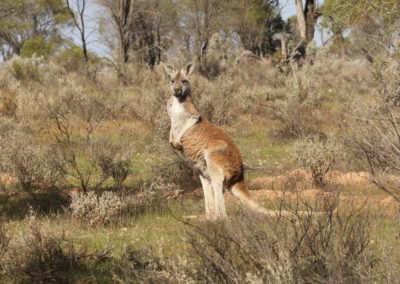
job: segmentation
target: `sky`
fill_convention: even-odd
[[[282,7],[282,11],[281,9],[282,16],[285,20],[290,17],[296,14],[295,3],[295,1],[293,0],[283,0],[281,5]]]

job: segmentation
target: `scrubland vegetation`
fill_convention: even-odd
[[[62,36],[61,27],[75,28],[86,39],[79,13],[90,13],[69,1],[19,1],[1,1],[0,49],[4,59],[0,70],[0,282],[12,283],[396,283],[400,280],[399,224],[400,180],[400,56],[398,35],[400,7],[396,0],[378,1],[326,0],[322,6],[307,6],[304,22],[295,17],[285,21],[281,18],[278,1],[206,1],[132,1],[124,11],[116,8],[130,1],[96,1],[109,18],[100,19],[100,31],[112,54],[105,58],[91,51],[87,39],[78,45]],[[169,120],[165,106],[169,93],[161,65],[163,61],[181,65],[194,58],[199,70],[190,78],[195,103],[202,115],[225,130],[240,148],[246,168],[246,180],[253,198],[268,208],[293,211],[293,216],[264,217],[247,211],[226,192],[228,219],[212,222],[186,217],[205,214],[199,179],[168,145]],[[316,28],[324,29],[331,39],[317,47],[308,34]],[[307,17],[311,10],[317,22],[312,24]],[[46,25],[33,26],[33,20],[45,21]],[[305,5],[315,5],[314,1],[307,0]],[[119,21],[126,16],[129,21]]]

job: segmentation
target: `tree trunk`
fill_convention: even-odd
[[[297,21],[300,34],[301,38],[301,42],[300,42],[296,51],[301,56],[299,57],[304,57],[308,43],[312,41],[314,37],[315,27],[316,22],[319,15],[316,10],[315,4],[315,0],[306,0],[304,10],[303,9],[303,5],[302,0],[295,0],[296,8]]]
[[[131,29],[133,28],[132,23],[133,4],[131,0],[119,0],[119,13],[116,17],[116,22],[118,26],[119,30],[120,46],[120,61],[124,63],[128,62],[129,58],[129,53],[128,55],[130,44],[130,37],[132,33]]]
[[[280,38],[281,46],[281,48],[282,62],[286,61],[288,57],[287,55],[286,40],[285,35],[283,32]]]
[[[82,44],[83,54],[86,62],[90,61],[89,60],[87,48],[86,33],[85,26],[85,22],[84,15],[86,7],[86,0],[83,0],[82,5],[82,7],[81,11],[78,11],[80,16],[80,24],[81,22],[80,31]]]
[[[86,32],[85,27],[85,22],[84,15],[86,8],[86,1],[88,0],[82,0],[81,4],[79,4],[81,0],[76,0],[76,4],[77,10],[75,15],[75,12],[71,7],[69,0],[66,1],[67,7],[73,21],[73,23],[79,32],[81,39],[83,54],[85,61],[86,62],[90,61],[89,60],[87,48]]]
[[[305,41],[306,39],[306,20],[303,8],[302,0],[295,0],[296,4],[296,12],[298,27],[300,33],[301,39],[301,40]]]
[[[82,46],[84,58],[87,63],[89,60],[87,48],[86,39],[84,34],[81,34]]]
[[[306,26],[306,42],[307,44],[311,41],[313,40],[314,36],[316,20],[317,20],[315,8],[315,0],[306,0],[305,10],[304,11]]]
[[[133,40],[134,32],[133,34],[134,28],[133,22],[134,20],[134,10],[135,0],[100,0],[103,6],[108,9],[117,32],[118,36],[118,51],[117,60],[118,64],[116,66],[119,78],[125,86],[127,84],[126,71],[126,64],[130,59],[129,55],[129,51],[131,44]]]

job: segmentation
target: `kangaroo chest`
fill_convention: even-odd
[[[167,111],[171,121],[171,133],[172,137],[176,137],[184,126],[186,122],[191,116],[191,114],[187,111],[182,103],[176,97],[172,96],[168,101],[167,106]]]
[[[171,135],[173,138],[177,136],[188,120],[192,115],[185,107],[176,97],[172,96],[167,103],[167,112],[170,118],[171,122]],[[203,174],[201,175],[209,177],[206,169],[206,165],[202,154],[200,149],[190,149],[196,151],[196,154],[187,156],[185,149],[183,152],[179,152],[181,157],[186,160],[187,164],[191,167],[197,172]],[[198,148],[196,147],[190,147],[193,148]]]

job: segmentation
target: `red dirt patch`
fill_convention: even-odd
[[[300,187],[306,189],[312,187],[312,180],[311,173],[307,171],[300,169],[288,172],[284,175],[268,177],[263,177],[257,178],[250,183],[249,186],[250,189],[260,189],[283,190],[287,190],[289,186],[295,184],[298,189],[300,185]],[[335,185],[348,186],[363,186],[372,184],[369,179],[372,178],[370,174],[366,172],[352,172],[344,173],[337,171],[332,171],[326,175],[325,179],[327,183]]]
[[[10,175],[6,173],[2,173],[1,175],[0,173],[0,184],[8,185],[17,184],[18,182],[18,180],[14,177],[13,177]]]

